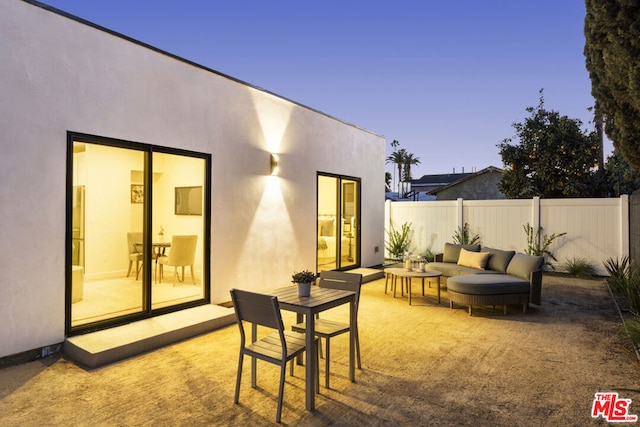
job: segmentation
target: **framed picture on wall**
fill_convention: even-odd
[[[140,204],[144,203],[144,185],[142,184],[131,184],[131,203],[136,204]]]

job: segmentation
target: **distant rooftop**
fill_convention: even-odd
[[[412,193],[407,197],[403,198],[399,196],[398,192],[392,192],[388,191],[390,192],[385,192],[385,200],[396,201],[433,201],[437,199],[436,196],[427,194],[423,192],[417,193]]]
[[[468,177],[475,174],[475,171],[470,173],[454,173],[444,174],[424,175],[420,178],[416,180],[412,180],[411,182],[412,188],[416,185],[422,186],[427,185],[446,185],[451,183]]]

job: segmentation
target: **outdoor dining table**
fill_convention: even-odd
[[[307,297],[298,296],[297,286],[286,286],[266,293],[278,297],[280,309],[295,312],[298,324],[304,320],[306,324],[306,408],[310,411],[315,410],[315,386],[317,363],[316,355],[317,351],[315,336],[315,324],[314,320],[316,314],[343,304],[350,304],[349,363],[349,378],[353,383],[355,379],[355,358],[356,302],[356,293],[348,291],[312,286],[311,295]]]

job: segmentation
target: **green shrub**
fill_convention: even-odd
[[[390,256],[395,259],[401,259],[404,253],[408,250],[411,243],[412,237],[411,223],[403,223],[400,230],[396,230],[391,222],[390,226],[390,230],[387,230],[387,242],[385,243],[385,247]]]
[[[452,238],[454,244],[465,244],[463,245],[471,244],[475,244],[480,242],[480,236],[476,233],[472,238],[470,235],[469,226],[466,222],[463,227],[458,227]]]
[[[636,316],[640,316],[640,272],[636,269],[632,267],[629,258],[626,256],[620,261],[609,258],[603,263],[610,276],[607,280],[612,291],[622,295],[627,303],[629,311]]]
[[[634,344],[637,348],[640,348],[640,321],[636,320],[631,320],[626,323],[626,324],[628,332]]]
[[[423,252],[422,256],[423,256],[426,258],[427,262],[433,262],[435,259],[435,255],[431,249],[429,248],[428,248]]]
[[[581,258],[575,258],[566,261],[564,267],[564,271],[576,277],[585,278],[590,278],[595,276],[595,270],[594,266],[585,259]]]
[[[632,270],[629,279],[623,289],[622,293],[627,301],[629,307],[629,311],[636,316],[640,316],[640,273],[636,270]]]
[[[610,276],[607,280],[613,292],[621,293],[631,273],[630,260],[628,256],[624,256],[621,260],[610,258],[604,261],[604,266]]]
[[[547,260],[550,258],[557,262],[557,260],[549,248],[556,239],[567,234],[566,232],[560,233],[554,233],[549,236],[549,235],[544,234],[542,246],[538,237],[541,229],[535,229],[528,223],[523,227],[527,236],[527,247],[524,252],[529,255],[539,256],[543,256],[545,260],[544,264],[554,269],[554,266]]]

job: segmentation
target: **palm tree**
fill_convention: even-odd
[[[412,165],[416,165],[421,163],[419,157],[414,157],[413,153],[407,153],[405,156],[403,165],[404,167],[404,171],[403,180],[405,181],[409,181],[412,179],[411,168]]]
[[[397,165],[398,171],[398,177],[400,181],[402,175],[403,167],[405,162],[405,158],[407,155],[405,148],[395,151],[386,159],[386,163],[392,163]]]
[[[393,140],[392,144],[391,142],[390,144],[394,151],[394,154],[397,150],[398,145],[399,147],[399,141],[397,140]],[[395,161],[391,160],[391,156],[390,156],[386,159],[386,163],[393,162],[391,163],[395,163]],[[393,180],[395,180],[395,170],[394,168]],[[392,184],[390,182],[389,184],[389,188],[392,188]]]

